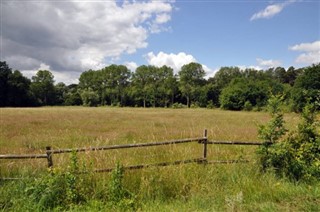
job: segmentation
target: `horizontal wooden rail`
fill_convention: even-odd
[[[49,153],[57,154],[75,152],[95,151],[108,150],[119,149],[130,148],[147,147],[164,145],[168,145],[185,143],[194,142],[198,142],[200,143],[207,139],[208,138],[188,138],[190,139],[185,139],[169,141],[160,142],[144,143],[132,144],[116,145],[100,147],[79,148],[71,149],[50,150],[46,151]]]
[[[146,164],[130,166],[122,167],[126,170],[142,169],[145,168],[157,166],[165,166],[178,165],[192,163],[206,163],[206,159],[202,158],[198,158],[194,159],[184,160],[169,162],[165,162],[150,164]],[[114,170],[114,168],[108,168],[106,169],[102,169],[94,170],[94,172],[110,172]]]
[[[239,163],[247,163],[250,161],[248,160],[215,160],[213,161],[208,161],[205,163],[210,164],[224,164]]]
[[[29,154],[31,155],[0,155],[0,159],[34,159],[43,158],[47,158],[47,155],[45,154],[39,154],[33,155]]]
[[[215,144],[230,145],[256,145],[271,144],[271,142],[262,142],[246,141],[207,141],[207,144]],[[202,141],[199,142],[202,143]]]

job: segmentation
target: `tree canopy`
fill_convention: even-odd
[[[288,108],[293,111],[301,111],[306,103],[320,101],[320,64],[297,69],[290,67],[286,70],[282,67],[271,68],[267,70],[245,69],[243,70],[237,67],[221,67],[213,77],[206,79],[204,70],[201,64],[193,62],[185,65],[175,75],[172,68],[165,66],[159,67],[148,65],[142,65],[132,72],[125,66],[113,64],[98,70],[87,70],[80,75],[78,84],[66,85],[60,82],[56,83],[53,74],[48,70],[40,70],[30,80],[18,70],[13,71],[4,60],[0,65],[0,107],[11,106],[15,107],[53,105],[76,105],[97,106],[102,105],[121,106],[156,107],[170,107],[179,104],[188,107],[219,107],[230,110],[243,110],[260,109],[265,107],[270,96],[277,95],[282,95]]]

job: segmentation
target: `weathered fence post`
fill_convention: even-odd
[[[51,148],[52,147],[48,146],[46,148],[47,162],[48,160],[48,166],[50,169],[53,165],[53,162],[52,157],[53,153],[51,152]]]
[[[203,150],[203,157],[205,163],[207,160],[207,140],[208,142],[207,135],[207,129],[205,129],[204,132],[204,138],[203,145],[204,143]]]

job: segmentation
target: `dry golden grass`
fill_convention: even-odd
[[[101,107],[97,108],[79,107],[43,107],[41,108],[1,108],[1,119],[0,154],[20,154],[43,153],[46,146],[50,146],[54,149],[100,146],[116,144],[162,141],[183,138],[202,137],[204,128],[208,130],[209,140],[224,140],[257,141],[257,126],[268,121],[269,117],[267,113],[261,112],[236,112],[219,110],[197,109],[131,108],[119,108]],[[202,146],[198,144],[184,144],[171,146],[121,150],[114,150],[105,152],[87,152],[78,154],[88,163],[92,163],[97,168],[113,167],[116,161],[120,161],[125,165],[178,160],[202,157]],[[209,159],[221,160],[225,159],[252,158],[256,147],[242,146],[222,146],[216,145],[208,147],[208,155]],[[45,167],[46,160],[40,160],[6,161],[6,166],[2,160],[2,169],[11,169],[16,166],[24,166]],[[54,155],[55,166],[63,166],[69,158],[68,154]],[[286,116],[288,123],[296,124],[298,116],[291,114]]]

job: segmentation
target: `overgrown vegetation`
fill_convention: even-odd
[[[155,211],[317,211],[320,203],[319,181],[304,183],[296,183],[279,177],[273,172],[262,173],[256,160],[256,146],[230,146],[208,145],[208,160],[249,159],[250,163],[242,164],[204,165],[192,164],[164,167],[155,167],[139,170],[122,170],[122,166],[196,158],[202,155],[202,145],[195,143],[163,147],[93,152],[85,152],[69,154],[58,154],[53,156],[54,168],[50,171],[46,170],[46,159],[10,161],[0,160],[0,177],[21,177],[25,179],[14,181],[0,181],[0,211],[124,211],[128,210]],[[56,149],[158,141],[202,136],[203,129],[207,128],[209,139],[226,140],[254,141],[257,137],[257,125],[264,123],[269,119],[265,112],[253,112],[198,109],[130,108],[100,107],[95,108],[81,107],[44,107],[42,108],[1,108],[0,136],[1,154],[40,154],[48,144]],[[284,113],[283,118],[286,129],[290,132],[298,125],[298,115],[294,113]],[[93,169],[107,168],[116,167],[114,173],[92,173]],[[88,174],[77,174],[77,172],[85,172]],[[119,203],[110,199],[119,199]]]
[[[304,181],[320,181],[320,144],[319,123],[316,119],[317,104],[315,103],[311,104],[309,103],[305,105],[301,114],[301,123],[299,123],[297,129],[289,131],[287,136],[284,136],[287,130],[285,129],[284,124],[283,115],[280,110],[280,98],[274,97],[269,100],[269,107],[272,118],[268,124],[260,126],[259,133],[260,137],[266,141],[271,142],[262,146],[259,150],[261,165],[263,170],[271,169],[275,171],[276,174],[281,177],[285,177],[297,181],[301,180]]]

